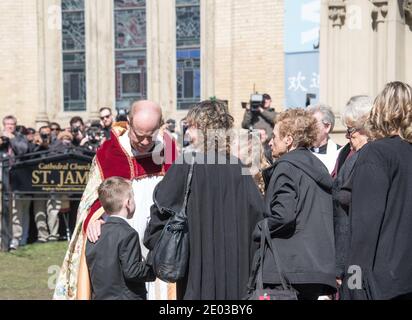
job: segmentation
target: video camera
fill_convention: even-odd
[[[72,134],[75,136],[80,132],[80,128],[78,127],[72,127],[71,130]]]
[[[253,113],[257,113],[261,107],[263,107],[265,102],[264,95],[256,93],[254,94],[252,94],[250,100],[250,111]],[[247,103],[242,103],[242,108],[246,109],[247,107]]]
[[[47,134],[40,134],[40,136],[42,143],[49,143],[50,141],[51,136]]]
[[[2,144],[0,146],[1,148],[8,149],[8,148],[10,145],[10,139],[8,137],[4,136],[0,137],[0,138],[2,142]]]
[[[98,123],[94,123],[90,126],[91,127],[87,129],[86,134],[90,143],[92,144],[96,144],[100,143],[105,136],[105,134],[100,124]]]
[[[128,111],[125,109],[118,109],[118,114],[116,118],[116,122],[127,122],[128,120]]]

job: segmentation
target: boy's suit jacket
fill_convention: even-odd
[[[145,281],[153,281],[155,278],[151,269],[142,259],[139,237],[138,233],[124,220],[118,217],[109,217],[106,222],[102,227],[101,235],[98,241],[94,244],[88,241],[86,245],[86,258],[92,286],[92,300],[146,300],[146,293]]]

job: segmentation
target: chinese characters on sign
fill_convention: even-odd
[[[318,102],[319,96],[320,78],[319,71],[319,53],[320,13],[320,0],[303,0],[299,1],[291,0],[285,0],[285,88],[285,106],[288,108],[305,107],[310,97],[310,103],[314,104]]]

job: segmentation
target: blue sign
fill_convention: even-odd
[[[319,49],[320,27],[320,14],[321,0],[285,0],[285,37],[284,41],[285,49],[285,108],[305,107],[309,98],[310,104],[316,104],[319,99],[319,86],[320,82],[319,71]]]
[[[320,0],[285,0],[285,53],[298,52],[304,52],[317,50],[319,46],[320,28],[320,9],[321,5]]]
[[[290,108],[305,107],[308,98],[310,98],[310,102],[312,105],[318,103],[319,99],[319,86],[320,82],[319,69],[319,52],[315,51],[313,52],[291,53],[285,53],[285,107]]]

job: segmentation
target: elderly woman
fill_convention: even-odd
[[[335,292],[335,254],[333,228],[332,187],[332,179],[327,169],[322,163],[309,149],[315,142],[318,132],[317,121],[309,112],[297,109],[284,112],[279,115],[273,133],[271,144],[274,158],[279,158],[271,170],[272,174],[265,197],[265,221],[259,223],[254,234],[255,241],[259,240],[261,236],[262,224],[267,222],[273,245],[279,251],[280,261],[276,261],[271,254],[265,254],[263,268],[263,281],[267,286],[276,288],[280,285],[281,281],[276,265],[280,266],[287,279],[298,292],[298,298],[304,300],[316,300],[320,296],[331,294]]]
[[[350,221],[350,244],[346,266],[353,274],[348,274],[343,283],[345,299],[412,299],[412,196],[412,89],[409,85],[399,82],[394,82],[388,84],[375,100],[374,105],[369,117],[368,124],[374,140],[363,147],[356,162],[353,177],[352,197]]]
[[[189,126],[188,132],[190,136],[196,161],[194,168],[187,209],[190,253],[187,274],[177,285],[177,299],[192,300],[240,300],[246,295],[249,273],[255,246],[252,241],[252,232],[257,222],[263,218],[263,200],[251,175],[242,175],[242,166],[239,160],[230,155],[229,132],[233,125],[233,117],[228,113],[226,104],[217,100],[200,102],[191,110],[186,118]],[[168,211],[160,208],[167,208],[177,211],[182,206],[186,181],[190,167],[191,157],[183,154],[170,169],[162,182],[160,182],[154,193],[154,198],[157,205],[152,207],[151,219],[145,234],[145,245],[152,251],[170,215]]]
[[[338,173],[333,185],[334,213],[335,240],[336,250],[337,277],[339,285],[344,275],[344,265],[347,254],[347,250],[349,239],[349,212],[351,199],[352,183],[354,167],[360,151],[363,146],[369,141],[369,134],[366,125],[367,120],[371,110],[373,102],[371,98],[367,96],[356,96],[351,98],[347,104],[343,113],[343,120],[347,128],[346,138],[348,139],[351,152]]]

